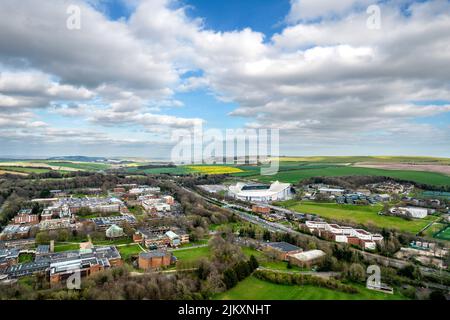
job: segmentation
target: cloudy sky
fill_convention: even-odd
[[[173,146],[170,140],[173,130],[188,129],[200,124],[206,129],[269,128],[280,130],[281,155],[413,155],[450,156],[450,1],[364,0],[230,0],[224,1],[190,0],[1,0],[0,5],[0,156],[43,156],[66,155],[168,157]],[[80,12],[79,30],[74,22],[74,5]],[[379,21],[375,12],[366,9],[373,4],[379,7]]]

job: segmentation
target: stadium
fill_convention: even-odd
[[[229,187],[229,195],[236,198],[240,200],[252,202],[263,202],[278,201],[290,199],[291,195],[291,184],[285,183],[280,183],[278,180],[270,185],[260,184],[248,184],[240,182],[235,185]]]

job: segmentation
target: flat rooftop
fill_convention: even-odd
[[[277,250],[284,252],[288,252],[302,250],[300,247],[290,244],[286,242],[270,242],[272,243],[267,243],[267,246],[269,246]]]

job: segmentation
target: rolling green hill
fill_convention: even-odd
[[[233,174],[237,176],[246,176],[266,183],[277,180],[294,184],[308,178],[323,176],[352,176],[350,175],[384,176],[433,185],[450,185],[450,177],[440,173],[416,171],[400,170],[388,170],[356,167],[344,166],[327,166],[319,168],[311,168],[307,167],[300,169],[285,170],[282,166],[277,174],[270,176],[263,176],[259,174],[259,170],[250,170],[243,174]]]

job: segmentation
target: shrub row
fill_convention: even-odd
[[[299,274],[283,273],[264,270],[257,270],[254,274],[254,276],[262,280],[263,280],[278,284],[291,285],[309,285],[321,287],[339,291],[347,293],[354,294],[358,293],[357,289],[349,285],[344,284],[336,280],[332,279],[326,279],[314,276],[308,275]]]

